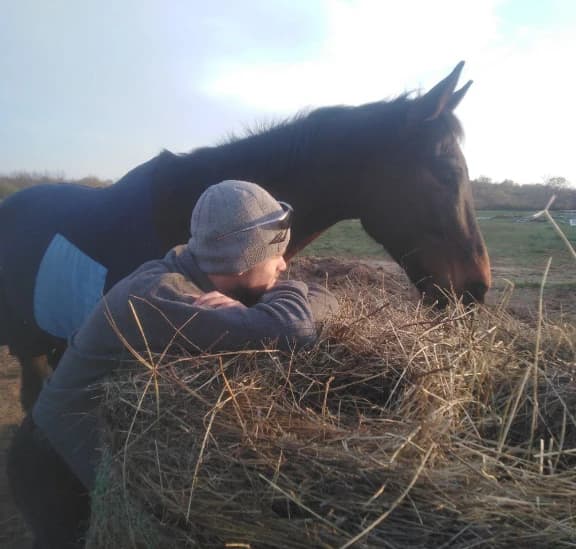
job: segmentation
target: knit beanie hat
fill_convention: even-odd
[[[242,230],[253,225],[273,219],[283,210],[281,205],[265,190],[256,184],[250,182],[234,180],[228,180],[208,187],[200,197],[192,212],[190,227],[191,236],[187,246],[195,257],[200,268],[207,274],[228,274],[244,272],[269,257],[284,254],[289,241],[290,230],[265,227],[257,227],[247,230]]]

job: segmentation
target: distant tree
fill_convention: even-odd
[[[479,183],[491,183],[494,181],[489,177],[484,175],[480,175],[475,181]]]
[[[548,187],[555,189],[563,189],[569,187],[570,183],[565,177],[557,176],[549,176],[544,179],[544,184]]]
[[[551,209],[560,210],[576,210],[576,189],[570,187],[552,186],[541,184],[525,184],[521,185],[505,180],[500,183],[488,183],[489,178],[483,177],[471,181],[473,194],[476,208],[494,210],[504,209],[513,210],[541,210],[554,193],[557,197]],[[565,178],[560,178],[561,185]]]
[[[82,185],[94,187],[103,187],[112,184],[112,182],[108,180],[102,180],[94,176],[88,176],[74,182]]]
[[[8,196],[13,193],[31,186],[46,183],[60,183],[65,181],[65,177],[63,173],[57,173],[53,174],[45,173],[36,173],[18,172],[7,175],[0,173],[0,200]],[[66,180],[68,182],[74,182],[93,187],[104,187],[113,183],[109,180],[102,180],[94,176],[90,176],[79,180]]]

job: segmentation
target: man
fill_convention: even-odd
[[[124,360],[151,360],[149,353],[161,353],[167,349],[193,352],[235,350],[260,347],[274,341],[277,348],[286,350],[312,343],[316,338],[316,323],[337,310],[336,299],[322,287],[293,281],[278,281],[278,277],[287,268],[283,256],[290,238],[291,206],[279,202],[256,184],[239,181],[226,181],[210,187],[201,196],[192,213],[190,242],[172,249],[163,259],[148,262],[114,286],[75,335],[52,377],[45,385],[30,417],[26,418],[16,435],[10,452],[8,470],[15,499],[34,532],[37,547],[55,548],[82,547],[90,513],[89,492],[93,487],[100,446],[97,413],[101,392],[100,382]]]

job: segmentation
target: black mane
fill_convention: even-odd
[[[211,147],[196,149],[182,155],[191,157],[204,150],[222,149],[230,159],[230,155],[237,155],[238,159],[256,156],[278,162],[291,164],[308,160],[308,156],[326,149],[333,151],[333,147],[339,143],[345,143],[353,150],[360,148],[369,148],[393,139],[396,144],[399,135],[407,131],[410,108],[419,100],[419,96],[414,98],[407,93],[389,101],[378,101],[357,106],[337,105],[302,111],[293,116],[277,122],[264,122],[247,129],[244,135],[232,135]],[[449,139],[461,140],[463,136],[462,126],[458,120],[450,111],[426,123],[425,130],[429,139],[439,142]]]

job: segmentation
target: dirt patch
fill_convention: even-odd
[[[328,257],[300,257],[291,262],[288,277],[297,280],[311,281],[322,284],[326,284],[331,290],[350,289],[359,284],[373,286],[376,291],[393,292],[401,295],[408,299],[418,299],[418,293],[408,279],[404,272],[395,262],[384,260],[371,260],[347,259]]]
[[[0,546],[6,549],[20,549],[29,548],[32,543],[32,538],[11,497],[6,472],[6,461],[8,448],[14,432],[22,420],[22,413],[19,400],[20,377],[18,364],[8,353],[6,347],[1,347],[0,352],[0,403]]]
[[[524,268],[514,269],[509,267],[497,266],[492,269],[493,277],[493,287],[487,295],[487,304],[492,305],[498,304],[504,301],[509,312],[525,321],[535,322],[538,317],[538,313],[540,297],[540,286],[543,275],[543,269],[530,269]],[[559,275],[551,273],[546,282],[543,293],[543,312],[545,317],[556,322],[576,322],[576,271],[572,270],[573,275],[571,283],[566,281],[566,270]]]
[[[324,257],[302,257],[294,260],[291,265],[289,276],[294,279],[310,280],[319,283],[327,283],[329,287],[335,289],[351,287],[359,283],[372,285],[378,291],[399,293],[407,299],[418,299],[419,295],[401,268],[394,261],[378,260],[354,260]],[[520,268],[516,270],[507,266],[495,266],[493,270],[493,288],[487,293],[486,302],[489,307],[497,306],[504,302],[511,313],[525,321],[537,321],[540,290],[538,286],[542,277],[542,271],[535,269]],[[559,284],[552,274],[544,291],[544,313],[547,317],[555,320],[562,319],[567,322],[576,322],[576,275],[572,285],[564,283]],[[525,286],[527,279],[533,281],[529,287]]]

